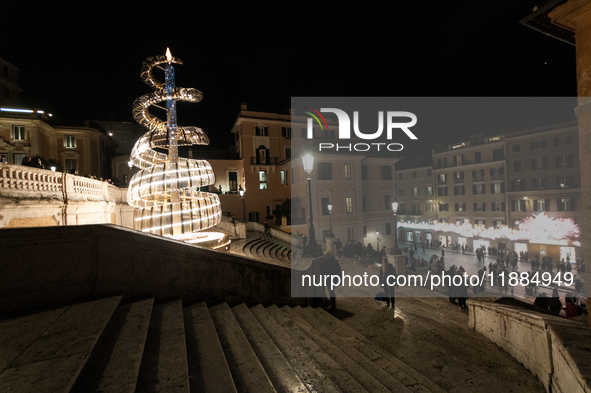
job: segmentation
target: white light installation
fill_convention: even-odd
[[[134,101],[132,111],[134,119],[148,130],[135,144],[131,153],[129,165],[141,168],[130,180],[127,202],[136,209],[134,213],[134,229],[169,237],[191,243],[209,242],[215,249],[228,243],[224,234],[211,232],[198,232],[216,226],[221,220],[221,207],[218,195],[198,190],[202,187],[214,184],[215,180],[211,165],[205,160],[188,159],[178,156],[178,146],[203,145],[209,144],[209,140],[201,128],[188,126],[178,126],[176,118],[176,101],[185,101],[196,103],[202,100],[202,92],[193,88],[180,88],[175,86],[174,69],[173,64],[182,64],[181,60],[173,57],[168,48],[166,56],[155,56],[147,58],[142,64],[141,73],[141,80],[155,90],[151,93],[140,97]],[[166,101],[167,122],[149,113],[148,107]],[[152,72],[153,67],[164,68],[165,74],[165,83],[160,82],[153,77]]]
[[[474,226],[467,220],[460,224],[440,222],[434,221],[433,225],[424,222],[420,223],[397,223],[398,227],[421,230],[429,230],[456,233],[464,237],[477,237],[493,239],[505,238],[513,241],[520,240],[526,240],[532,243],[566,245],[571,241],[573,245],[581,244],[574,240],[578,238],[580,233],[579,227],[570,219],[548,217],[544,212],[534,215],[523,220],[518,229],[508,227],[504,225],[500,227],[487,227],[479,225]]]

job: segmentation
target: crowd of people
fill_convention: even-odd
[[[26,156],[21,160],[21,165],[31,167],[42,169],[46,169],[43,163],[41,158],[33,158]],[[110,179],[105,179],[102,177],[98,177],[94,175],[85,174],[84,177],[91,179],[105,182],[114,185],[116,184]],[[70,174],[79,176],[78,171],[72,168],[69,172]]]

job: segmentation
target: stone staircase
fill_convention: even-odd
[[[7,392],[256,392],[444,392],[441,388],[400,360],[367,339],[358,332],[320,308],[246,306],[242,303],[230,308],[226,302],[209,308],[205,303],[185,305],[179,300],[162,303],[149,298],[122,301],[122,295],[62,307],[0,322],[0,392]]]
[[[249,238],[232,242],[231,248],[231,252],[251,258],[261,260],[268,263],[287,267],[291,267],[291,246],[282,241],[266,235],[256,232]]]

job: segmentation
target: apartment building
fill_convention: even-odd
[[[488,136],[478,135],[469,140],[444,147],[433,151],[432,157],[437,217],[438,222],[444,222],[461,224],[468,220],[471,224],[486,227],[500,227],[508,222],[507,210],[505,141],[503,135]],[[472,239],[472,244],[468,244],[468,238],[446,234],[440,234],[438,240],[445,245],[455,242],[473,247],[488,246],[492,245],[489,240],[479,239]],[[502,248],[506,245],[499,241],[495,246]]]

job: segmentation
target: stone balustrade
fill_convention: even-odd
[[[105,182],[75,175],[18,165],[0,164],[0,197],[15,197],[29,199],[36,199],[43,198],[80,201],[100,201],[116,203],[126,203],[126,189],[121,189]]]

